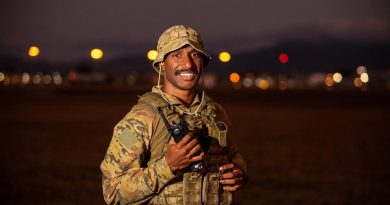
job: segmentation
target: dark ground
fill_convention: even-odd
[[[390,204],[390,91],[372,92],[363,92],[293,91],[284,92],[244,91],[214,91],[209,94],[224,105],[234,124],[233,134],[236,143],[248,162],[248,172],[250,179],[248,186],[238,193],[238,204],[272,204],[283,205],[300,204],[304,205],[323,204]],[[143,91],[119,90],[114,88],[94,89],[90,88],[76,89],[0,88],[0,138],[1,142],[0,195],[3,204],[104,204],[101,192],[101,178],[99,166],[110,140],[113,127],[125,114]]]

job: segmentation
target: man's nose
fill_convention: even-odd
[[[190,55],[184,55],[183,60],[182,62],[184,67],[187,68],[193,68],[195,65],[194,61]]]

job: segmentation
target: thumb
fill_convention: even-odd
[[[172,136],[169,141],[168,145],[171,145],[176,144]]]

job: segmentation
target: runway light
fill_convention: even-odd
[[[289,59],[287,54],[285,53],[281,53],[279,56],[279,62],[283,64],[287,63]]]
[[[340,83],[342,80],[342,75],[339,73],[337,72],[333,74],[333,81],[337,83]]]
[[[147,53],[147,58],[152,61],[153,61],[157,58],[158,52],[155,50],[149,50]]]
[[[5,74],[1,72],[0,73],[0,82],[4,81],[5,77]]]
[[[356,70],[357,74],[362,75],[360,74],[367,73],[367,68],[364,66],[358,66]]]
[[[30,46],[29,50],[28,51],[28,55],[31,57],[37,57],[40,53],[40,49],[36,46]]]
[[[23,73],[22,76],[22,83],[23,85],[27,85],[30,81],[30,79],[31,79],[29,74],[27,73]]]
[[[355,87],[359,87],[358,88],[362,87],[362,82],[360,78],[356,78],[355,77],[354,82]]]
[[[219,60],[222,62],[226,63],[230,61],[231,59],[231,54],[225,51],[224,51],[220,53],[219,56]]]
[[[243,86],[247,88],[252,87],[253,83],[253,79],[249,77],[245,77],[243,81]]]
[[[59,74],[61,73],[55,72],[52,74],[53,83],[56,85],[61,85],[63,81],[62,76]]]
[[[367,73],[362,73],[360,77],[360,79],[363,83],[367,83],[369,81],[369,77]]]
[[[262,79],[258,82],[258,87],[263,90],[265,90],[269,88],[270,84],[268,80]]]
[[[95,48],[91,50],[90,54],[91,58],[96,59],[94,60],[98,60],[102,58],[104,54],[103,51],[103,50],[96,48]]]
[[[334,85],[333,74],[330,73],[326,76],[325,81],[326,86],[330,87]]]
[[[46,85],[50,84],[52,80],[51,76],[47,74],[48,75],[44,75],[43,79],[43,83]]]
[[[236,83],[239,82],[240,78],[240,75],[237,73],[231,73],[230,76],[230,80],[232,83]]]
[[[34,75],[32,80],[33,84],[36,84],[37,85],[41,83],[42,79],[42,73],[38,73]]]

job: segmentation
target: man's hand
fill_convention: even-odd
[[[189,133],[185,136],[177,143],[171,138],[168,145],[167,151],[165,155],[165,159],[169,166],[172,172],[174,172],[178,170],[183,169],[195,162],[198,161],[202,160],[204,156],[204,155],[203,151],[200,155],[194,156],[192,155],[196,154],[200,149],[201,151],[201,147],[196,138],[194,138],[192,133]]]
[[[224,165],[220,167],[219,168],[222,173],[221,176],[220,183],[224,185],[222,189],[228,191],[232,192],[236,191],[240,189],[245,185],[244,172],[239,166],[233,163],[229,163]]]

